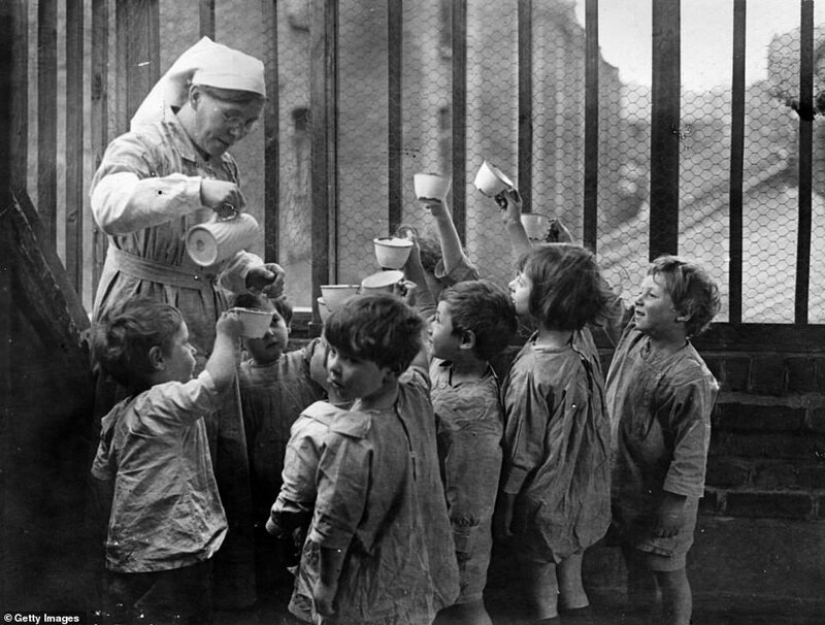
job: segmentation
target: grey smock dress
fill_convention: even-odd
[[[720,386],[694,347],[688,341],[678,352],[663,354],[651,349],[650,339],[631,322],[625,330],[614,354],[607,381],[607,399],[613,432],[613,476],[612,487],[614,523],[623,541],[634,549],[663,558],[654,562],[658,570],[677,570],[685,566],[687,552],[692,544],[699,500],[704,494],[706,467],[711,434],[711,413]],[[657,514],[666,491],[686,497],[684,525],[676,535],[665,538],[654,536]]]
[[[559,350],[536,345],[533,334],[516,357],[502,385],[502,395],[505,414],[503,492],[517,496],[512,528],[522,557],[535,562],[558,562],[591,546],[606,533],[610,520],[610,429],[605,405],[603,380],[589,329],[574,333],[570,342]]]

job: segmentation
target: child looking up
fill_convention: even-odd
[[[455,606],[447,609],[440,615],[454,622],[475,625],[493,624],[482,602],[492,550],[492,522],[501,468],[502,453],[503,413],[499,399],[499,382],[489,362],[508,346],[518,328],[515,310],[506,291],[486,280],[470,280],[442,290],[436,313],[430,325],[432,358],[430,368],[432,402],[437,421],[439,457],[459,567],[461,591]]]
[[[509,285],[518,316],[530,318],[537,329],[516,357],[503,383],[502,394],[505,414],[504,467],[496,526],[502,541],[511,540],[529,578],[527,589],[539,620],[557,624],[559,609],[574,615],[588,616],[589,602],[581,581],[582,552],[604,535],[610,520],[609,481],[609,424],[604,405],[602,377],[588,346],[592,341],[581,339],[588,324],[598,324],[608,319],[616,296],[605,286],[593,254],[578,245],[550,243],[529,251],[519,259],[517,276]]]
[[[620,534],[628,570],[628,591],[632,607],[644,612],[652,611],[659,590],[664,614],[656,622],[672,625],[688,625],[692,610],[692,595],[686,572],[686,554],[692,544],[699,499],[703,494],[711,427],[711,413],[719,386],[689,339],[703,331],[721,308],[717,285],[697,264],[672,256],[662,256],[650,265],[631,317],[619,341],[608,373],[607,399],[614,435],[614,463],[612,487],[614,522]]]
[[[423,342],[424,320],[397,296],[383,294],[354,297],[332,313],[325,324],[325,336],[329,346],[327,369],[329,385],[343,400],[354,402],[349,410],[339,409],[332,419],[317,468],[317,497],[290,610],[302,619],[319,623],[431,623],[439,609],[451,604],[459,590],[452,535],[437,464],[435,422],[429,398],[429,386]]]
[[[215,345],[203,372],[194,380],[195,348],[189,343],[189,331],[178,308],[139,297],[111,310],[92,330],[92,352],[97,366],[129,390],[129,396],[120,402],[102,419],[101,438],[91,473],[112,496],[106,543],[106,565],[110,573],[109,592],[116,622],[129,622],[138,615],[147,622],[205,623],[211,618],[210,560],[223,542],[228,527],[212,469],[203,416],[223,405],[221,395],[234,382],[236,347],[242,324],[233,313],[223,313],[217,321]]]
[[[474,625],[491,625],[492,621],[484,606],[483,596],[492,549],[492,522],[501,468],[502,451],[503,413],[499,398],[499,383],[490,361],[501,354],[513,338],[518,324],[513,304],[505,291],[488,280],[472,279],[443,288],[429,327],[431,358],[430,365],[431,397],[437,423],[439,460],[453,532],[460,577],[460,593],[455,605],[444,610],[438,617],[446,622]],[[439,227],[445,263],[460,266],[463,252],[449,214],[441,202],[427,201],[434,215],[450,220],[450,224]],[[431,300],[427,283],[423,283],[418,239],[413,238],[413,247],[405,271],[418,285],[419,310],[424,314],[430,313]]]
[[[256,572],[261,596],[265,596],[274,583],[281,581],[291,584],[292,578],[286,571],[289,553],[280,553],[280,546],[262,529],[272,501],[277,497],[282,483],[281,474],[291,427],[302,411],[316,401],[326,398],[324,359],[324,351],[317,338],[302,349],[287,352],[293,308],[283,296],[273,300],[261,295],[246,293],[234,297],[232,306],[274,313],[269,330],[260,338],[244,338],[244,345],[250,358],[241,363],[239,370],[239,383],[252,490],[252,520],[254,524]]]

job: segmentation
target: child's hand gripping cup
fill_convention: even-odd
[[[501,209],[507,209],[507,200],[504,194],[505,191],[511,191],[517,194],[518,193],[512,180],[497,167],[488,161],[484,160],[475,177],[474,184],[479,191],[486,196],[495,199]]]

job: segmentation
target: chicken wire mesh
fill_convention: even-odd
[[[651,0],[599,4],[599,135],[597,156],[584,153],[585,107],[585,47],[584,0],[467,0],[466,5],[448,0],[406,0],[400,3],[353,0],[337,4],[337,170],[329,185],[335,188],[336,209],[330,220],[330,280],[353,283],[378,270],[370,239],[390,233],[390,155],[400,152],[401,221],[435,236],[434,220],[413,197],[413,173],[432,172],[453,176],[453,163],[463,163],[464,188],[453,189],[448,202],[463,198],[463,236],[468,255],[485,275],[504,285],[512,275],[512,261],[498,207],[471,184],[481,162],[488,158],[517,181],[520,167],[529,171],[529,210],[561,219],[579,241],[583,236],[586,159],[597,157],[597,251],[611,284],[632,298],[648,264],[651,200],[651,91],[649,67],[632,68],[633,60],[652,58]],[[801,2],[747,1],[746,49],[732,49],[734,0],[714,4],[714,24],[695,16],[696,3],[682,3],[680,124],[669,130],[679,136],[679,253],[702,262],[719,282],[727,303],[731,255],[730,194],[732,143],[732,59],[743,53],[746,63],[742,196],[742,322],[793,323],[802,195],[808,181],[813,187],[810,257],[803,259],[802,270],[810,264],[808,321],[825,322],[822,275],[825,193],[823,113],[825,109],[825,17],[821,3],[813,8],[813,154],[800,154]],[[320,129],[313,126],[310,96],[312,1],[303,0],[267,3],[215,0],[215,38],[276,64],[277,83],[269,88],[278,101],[277,127],[255,132],[231,150],[240,164],[249,209],[261,223],[277,218],[277,260],[288,270],[287,292],[298,306],[310,306],[312,265],[320,241],[312,241],[312,199],[311,136]],[[64,116],[65,62],[64,39],[57,39],[58,94],[39,94],[37,62],[28,66],[29,131],[28,174],[30,195],[36,204],[44,176],[57,176],[58,218],[64,215],[65,181],[44,156],[38,140],[38,97],[58,97],[58,116]],[[199,36],[197,0],[143,2],[158,14],[161,72]],[[125,130],[122,87],[117,74],[119,0],[109,0],[109,71],[100,85],[109,90],[109,139]],[[532,139],[526,159],[521,147],[519,37],[530,32]],[[277,140],[278,164],[277,206],[265,206],[266,144]],[[29,51],[37,59],[40,5],[57,4],[57,32],[65,25],[65,2],[44,1],[29,5]],[[721,78],[711,85],[695,86],[691,67],[711,65]],[[452,40],[456,7],[466,6],[466,40]],[[465,79],[466,112],[454,109],[455,75]],[[608,44],[622,34],[627,59],[615,61]],[[799,162],[812,156],[812,180],[800,180]],[[466,66],[456,75],[455,53],[466,45]],[[400,28],[392,32],[390,6],[400,9]],[[616,12],[633,13],[639,37]],[[62,226],[58,224],[57,253],[67,255]],[[390,81],[400,81],[400,101],[391,100]],[[94,169],[92,149],[87,150],[86,185]],[[58,123],[57,152],[65,151],[65,133]],[[95,229],[87,210],[84,220],[89,242]],[[463,154],[454,153],[455,137],[462,138]],[[389,122],[392,108],[400,110],[397,125]],[[89,245],[81,253],[90,273]],[[393,55],[399,56],[400,76],[394,74]],[[264,253],[263,232],[253,251]],[[86,66],[83,75],[90,85],[95,79]],[[95,34],[86,30],[87,52]]]

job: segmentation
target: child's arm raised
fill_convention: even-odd
[[[426,319],[433,315],[436,308],[436,304],[430,291],[426,279],[420,256],[420,248],[417,239],[413,236],[407,235],[414,242],[409,257],[403,269],[406,279],[415,284],[415,298],[414,305],[421,315]]]
[[[235,376],[236,360],[236,352],[238,345],[238,340],[241,334],[242,324],[236,313],[229,311],[221,315],[216,324],[216,337],[212,353],[205,366],[205,370],[210,374],[216,387],[220,391],[227,389]]]
[[[502,194],[506,202],[504,207],[501,211],[501,218],[506,228],[514,260],[516,260],[523,254],[532,250],[532,245],[521,220],[522,210],[522,200],[516,189],[504,191]]]
[[[436,220],[440,241],[445,275],[449,275],[453,270],[464,262],[465,256],[458,233],[455,227],[450,210],[445,201],[440,201],[433,199],[427,199],[422,202],[425,208],[429,210]]]

